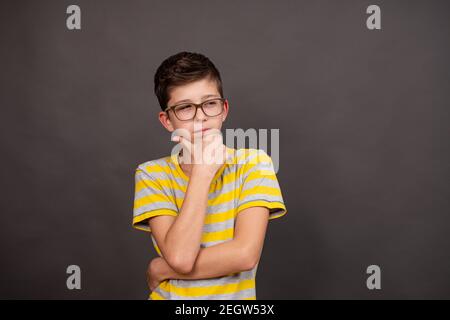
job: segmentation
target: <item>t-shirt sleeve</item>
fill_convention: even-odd
[[[261,206],[269,208],[269,219],[273,219],[278,218],[286,214],[287,210],[284,202],[278,180],[276,175],[271,157],[263,150],[257,150],[255,154],[249,156],[247,161],[243,165],[242,180],[242,184],[239,196],[237,210],[237,214],[248,207]]]
[[[151,232],[150,228],[148,224],[148,220],[153,217],[163,215],[177,216],[178,212],[174,197],[170,192],[167,187],[163,187],[162,181],[160,181],[147,172],[142,168],[138,167],[135,172],[135,188],[133,214],[132,226],[139,230]]]

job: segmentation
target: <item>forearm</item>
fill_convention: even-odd
[[[175,271],[166,263],[163,266],[161,271],[163,279],[181,279],[185,280],[204,279],[226,276],[235,273],[251,269],[253,265],[246,255],[245,247],[239,242],[234,240],[229,241],[209,247],[200,249],[195,263],[193,269],[190,273],[182,274]]]
[[[178,261],[194,261],[199,252],[205,217],[208,204],[208,195],[211,181],[211,177],[207,175],[192,175],[189,181],[184,201],[179,214],[167,233],[165,239],[166,252],[170,253],[170,256]]]

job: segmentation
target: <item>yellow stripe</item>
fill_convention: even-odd
[[[180,198],[170,195],[166,195],[162,193],[160,194],[153,194],[144,196],[134,201],[134,209],[137,209],[148,204],[155,202],[175,202],[177,207],[180,208],[182,207],[185,198]],[[235,199],[234,195],[236,194],[234,189],[228,192],[219,194],[216,198],[212,199],[208,199],[207,206],[216,206],[227,202]]]
[[[165,187],[169,189],[177,189],[186,192],[186,187],[180,185],[176,183],[171,179],[158,179],[158,180],[157,184],[154,180],[144,179],[140,179],[136,182],[135,187],[135,191],[136,193],[140,191],[145,188],[149,188],[159,190],[161,190],[161,187]]]
[[[147,195],[138,199],[137,198],[134,202],[134,209],[137,209],[148,204],[150,204],[154,202],[174,202],[174,197],[170,195],[166,195],[162,193],[160,194],[155,194]]]
[[[272,195],[279,195],[281,194],[279,189],[262,185],[261,185],[242,191],[242,186],[240,186],[239,190],[241,200],[242,199],[252,190],[253,190],[257,189],[250,194],[253,194],[260,193]],[[236,189],[232,190],[224,193],[222,193],[217,197],[208,201],[208,205],[210,206],[214,205],[215,206],[220,205],[233,200],[235,199]]]
[[[148,172],[163,172],[169,175],[173,175],[177,177],[178,178],[185,180],[177,171],[173,170],[172,169],[167,162],[168,160],[169,156],[165,158],[166,163],[163,164],[165,165],[147,165],[144,169]]]
[[[239,186],[238,193],[241,194],[242,192],[243,187],[244,187],[246,182],[249,182],[253,180],[260,179],[267,179],[275,181],[278,183],[277,177],[273,173],[269,175],[263,175],[259,170],[255,170],[257,171],[252,172],[245,178],[245,182]]]
[[[151,300],[166,300],[166,299],[157,293],[158,292],[153,291],[149,296]]]
[[[164,283],[160,283],[160,288],[165,291],[173,293],[180,296],[191,297],[198,297],[219,294],[229,294],[238,292],[238,291],[255,288],[255,279],[250,279],[248,280],[243,280],[239,282],[222,285],[211,286],[199,287],[193,287],[185,288],[176,286],[172,284]]]
[[[273,171],[269,171],[272,173],[266,175],[264,170],[256,170],[252,172],[246,177],[245,181],[250,181],[252,180],[261,178],[273,180],[277,180],[277,178]]]
[[[249,196],[251,196],[257,194],[262,194],[274,196],[281,196],[281,193],[279,188],[270,187],[264,186],[259,185],[245,190],[240,193],[240,199],[244,199]]]
[[[201,241],[204,243],[215,241],[226,240],[233,238],[234,234],[234,227],[223,230],[214,232],[203,232]]]
[[[223,222],[234,217],[234,214],[235,208],[232,208],[232,209],[219,213],[207,214],[205,218],[205,224],[210,224]]]
[[[273,171],[261,170],[255,170],[247,175],[245,179],[245,182],[251,181],[257,179],[262,179],[277,180],[277,178]]]
[[[208,200],[208,206],[217,206],[235,199],[235,189],[234,189],[227,192],[220,193],[216,198]]]

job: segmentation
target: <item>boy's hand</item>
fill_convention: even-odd
[[[146,274],[147,278],[147,283],[150,290],[150,291],[154,291],[159,285],[162,281],[166,280],[164,276],[165,272],[164,273],[164,268],[166,263],[164,259],[162,257],[158,257],[153,259],[152,259],[148,266]]]
[[[183,145],[183,150],[187,150],[186,158],[184,158],[185,153],[183,151],[183,157],[185,162],[191,160],[193,165],[192,170],[192,174],[203,173],[201,174],[206,174],[212,179],[219,168],[225,163],[226,157],[226,148],[223,142],[223,138],[221,132],[216,129],[210,129],[203,134],[200,132],[194,134],[194,142],[190,141],[185,137],[179,135],[177,140]]]

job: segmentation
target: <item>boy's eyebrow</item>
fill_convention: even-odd
[[[207,94],[209,95],[205,95],[202,97],[202,101],[203,100],[210,97],[218,97],[218,95],[216,94]],[[189,99],[183,99],[185,100],[181,100],[173,104],[173,105],[177,105],[184,102],[193,102]]]

